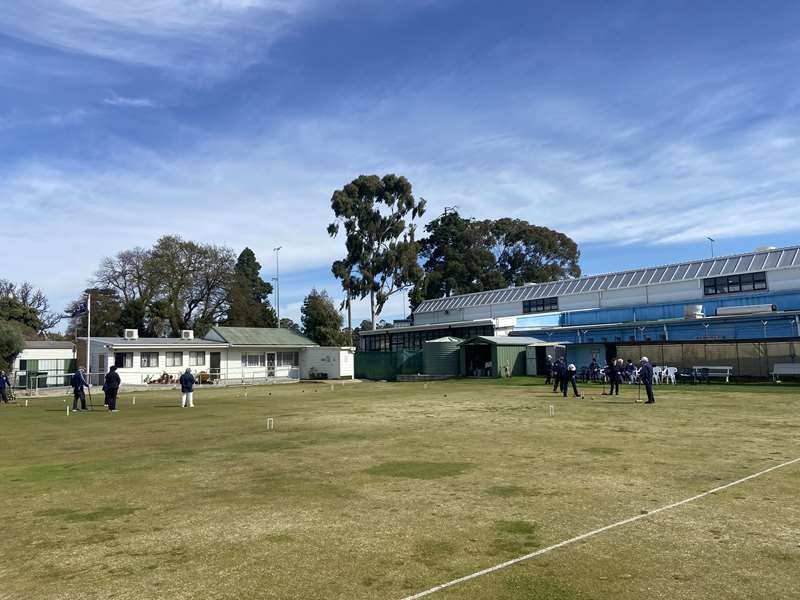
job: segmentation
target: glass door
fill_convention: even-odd
[[[275,375],[276,357],[276,353],[267,353],[267,377],[274,377]]]

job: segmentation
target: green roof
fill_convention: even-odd
[[[477,336],[464,341],[460,345],[486,344],[502,346],[517,346],[540,345],[553,345],[537,338],[516,336]]]
[[[303,346],[316,346],[317,344],[309,339],[288,329],[282,328],[229,327],[213,327],[209,336],[212,340],[216,337],[212,334],[220,337],[223,341],[233,345],[258,346],[278,346],[282,347]]]

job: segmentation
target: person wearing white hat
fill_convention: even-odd
[[[571,382],[572,387],[575,397],[582,397],[578,390],[576,382],[577,378],[577,372],[576,368],[574,364],[568,364],[566,371],[566,376],[565,380],[562,385],[563,396],[566,397],[567,393],[568,384]]]
[[[650,404],[655,403],[653,391],[653,368],[646,356],[642,356],[640,363],[639,377],[641,382],[645,387],[648,399],[645,403]]]

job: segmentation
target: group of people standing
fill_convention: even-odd
[[[104,404],[110,412],[118,412],[117,405],[117,398],[121,382],[116,366],[112,365],[104,378],[103,388],[104,396]],[[73,392],[73,403],[72,410],[78,412],[87,410],[85,390],[91,387],[86,378],[85,370],[82,366],[73,375],[71,381]],[[182,398],[182,407],[194,407],[193,400],[193,387],[196,381],[191,371],[188,367],[180,378]],[[80,401],[80,408],[77,407]]]
[[[104,382],[102,387],[104,394],[104,406],[111,412],[118,412],[116,405],[118,392],[121,384],[120,375],[116,372],[117,367],[113,364],[104,378]],[[73,402],[72,411],[78,412],[87,410],[85,390],[92,388],[86,378],[85,368],[81,367],[73,374],[71,382],[73,390]],[[80,408],[77,407],[80,401]]]
[[[574,397],[583,397],[580,393],[577,386],[577,371],[574,364],[567,365],[564,358],[560,357],[554,362],[552,362],[552,357],[548,355],[547,360],[548,366],[546,384],[550,384],[552,376],[553,386],[553,393],[560,391],[566,398],[568,389],[571,385]]]
[[[646,404],[656,403],[653,392],[654,373],[652,365],[646,356],[640,359],[640,366],[638,371],[629,358],[627,366],[622,358],[613,359],[605,369],[606,378],[610,386],[608,395],[619,395],[620,385],[626,377],[629,381],[633,379],[632,371],[637,372],[639,381],[645,388],[647,397]],[[560,390],[565,398],[567,395],[568,387],[572,387],[574,397],[584,397],[577,389],[577,370],[574,364],[567,365],[564,358],[560,357],[553,363],[552,356],[548,355],[546,365],[546,385],[553,384],[553,394]],[[591,363],[599,368],[595,358]]]

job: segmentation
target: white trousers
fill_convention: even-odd
[[[187,407],[185,406],[193,407],[193,395],[192,391],[187,393],[182,393],[182,407]]]

